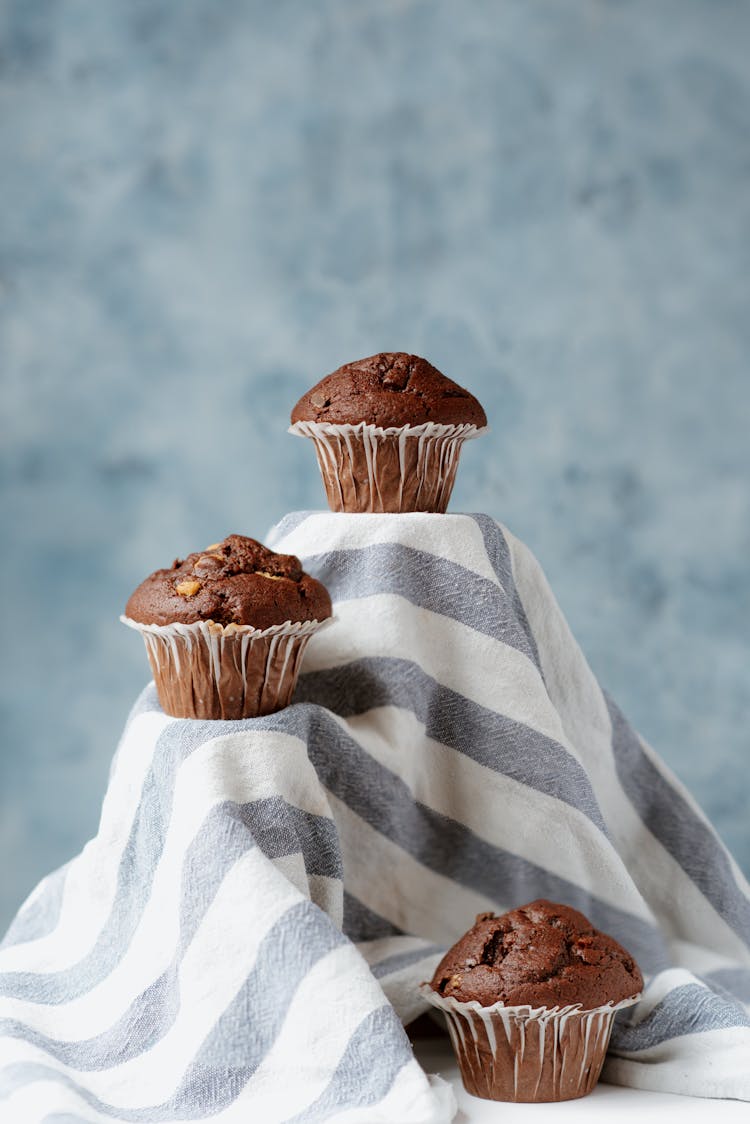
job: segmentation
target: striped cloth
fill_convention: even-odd
[[[115,758],[97,836],[75,860],[43,881],[27,900],[0,947],[0,1119],[11,1122],[232,1121],[448,1122],[456,1110],[451,1089],[419,1068],[402,1027],[424,1009],[416,987],[480,910],[503,910],[540,896],[572,904],[633,951],[648,980],[643,1000],[617,1023],[605,1077],[623,1085],[696,1095],[750,1099],[750,892],[742,875],[697,806],[596,683],[532,554],[488,516],[299,514],[285,518],[268,540],[275,549],[296,553],[332,592],[337,620],[310,643],[294,706],[274,716],[235,723],[174,720],[162,714],[152,686],[137,701]]]

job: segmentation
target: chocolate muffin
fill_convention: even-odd
[[[463,442],[480,434],[486,426],[486,414],[476,398],[421,357],[404,353],[382,353],[344,365],[320,381],[302,397],[292,411],[290,431],[314,440],[329,505],[335,511],[362,512],[445,511],[451,493]]]
[[[295,687],[304,650],[310,637],[331,617],[331,601],[325,586],[303,572],[297,557],[275,553],[254,539],[232,534],[223,540],[151,574],[130,596],[122,621],[142,633],[162,707],[168,715],[185,718],[231,719],[255,717],[281,709],[289,703]]]
[[[252,538],[233,534],[222,541],[174,562],[170,568],[158,570],[145,579],[128,600],[125,612],[127,617],[142,624],[166,625],[178,622],[186,624],[209,620],[222,625],[251,625],[258,630],[289,621],[323,620],[331,616],[331,602],[327,591],[321,583],[304,573],[298,558],[276,553]]]
[[[630,954],[612,938],[594,928],[581,912],[541,899],[502,915],[479,914],[473,927],[444,955],[430,983],[422,986],[423,997],[444,1012],[465,1087],[472,1094],[489,1099],[525,1102],[559,1101],[584,1096],[594,1087],[601,1071],[616,1010],[635,1001],[643,986],[641,973]]]
[[[499,1001],[507,1006],[560,1007],[578,1003],[586,1011],[639,993],[643,984],[642,976],[632,957],[612,938],[594,928],[583,914],[569,907],[541,899],[500,916],[490,913],[478,915],[474,926],[452,947],[440,963],[432,980],[432,987],[443,996],[452,996],[461,1002],[476,1001],[482,1006],[490,1006]]]
[[[481,428],[487,425],[486,413],[475,397],[419,356],[399,352],[377,354],[342,366],[321,380],[298,401],[291,414],[291,422],[307,421],[337,423],[365,423],[385,428],[421,424],[429,422],[452,425],[468,424]]]

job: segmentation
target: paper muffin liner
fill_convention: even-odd
[[[578,1004],[562,1007],[505,1006],[502,1002],[483,1008],[477,1001],[461,1002],[452,997],[443,997],[428,984],[422,984],[419,991],[427,1001],[443,1012],[466,1090],[473,1095],[486,1099],[517,1102],[555,1102],[583,1097],[591,1092],[599,1078],[606,1053],[616,1012],[637,1002],[640,995],[585,1011]]]
[[[329,505],[333,511],[360,512],[401,512],[414,511],[445,512],[450,498],[463,442],[487,431],[472,424],[451,425],[432,423],[384,428],[362,422],[356,424],[340,424],[300,421],[291,426],[289,432],[311,438],[314,442]]]
[[[243,719],[272,713],[288,706],[295,688],[304,651],[311,636],[331,620],[288,622],[260,630],[248,625],[221,625],[209,620],[189,624],[175,623],[164,626],[143,624],[122,615],[121,622],[142,633],[162,708],[169,715],[181,718],[217,719]]]

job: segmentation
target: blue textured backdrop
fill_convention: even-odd
[[[323,504],[311,446],[285,434],[289,408],[311,383],[343,361],[384,349],[416,350],[477,393],[490,415],[491,436],[466,449],[452,507],[493,512],[533,546],[599,678],[701,801],[744,867],[750,867],[747,755],[750,723],[750,445],[750,192],[750,5],[739,0],[427,2],[240,2],[236,0],[1,0],[0,5],[0,364],[3,380],[3,742],[0,757],[0,927],[40,875],[72,854],[95,829],[109,760],[130,702],[147,675],[142,645],[116,621],[131,588],[152,568],[235,529],[260,536],[283,512]]]

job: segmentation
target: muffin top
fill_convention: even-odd
[[[171,568],[158,570],[145,579],[128,600],[125,612],[127,617],[142,624],[162,625],[212,620],[219,624],[251,625],[260,629],[290,621],[322,620],[331,616],[332,608],[328,592],[321,583],[304,573],[297,557],[273,552],[256,540],[233,533],[223,540],[172,564]]]
[[[480,428],[487,424],[485,412],[474,396],[444,375],[423,358],[405,353],[381,353],[346,364],[324,378],[302,397],[292,411],[291,422],[310,421],[340,424],[364,422],[386,428],[432,422],[442,424],[472,424]]]
[[[527,1005],[537,1008],[579,1004],[586,1010],[634,996],[642,990],[643,978],[632,957],[611,937],[595,929],[583,914],[569,907],[541,899],[499,916],[489,912],[478,915],[474,926],[449,950],[440,963],[431,982],[432,988],[445,997],[452,996],[461,1002],[476,1001],[482,1006],[490,1006],[501,1000],[506,1006]]]

